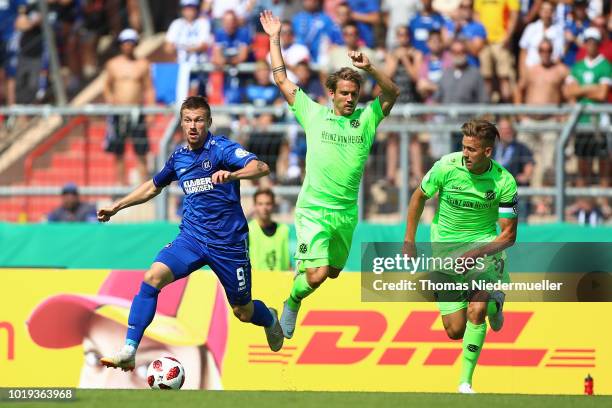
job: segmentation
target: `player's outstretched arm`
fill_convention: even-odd
[[[283,57],[281,52],[280,39],[281,23],[279,18],[275,16],[268,10],[264,10],[260,15],[260,21],[264,30],[270,36],[270,45],[271,67],[274,79],[281,92],[289,104],[293,105],[298,86],[289,80],[286,73],[286,69]]]
[[[390,77],[381,70],[377,69],[369,60],[367,56],[361,52],[357,51],[349,51],[348,55],[351,59],[354,66],[367,72],[374,78],[380,87],[382,92],[379,98],[383,113],[388,116],[400,92],[398,86],[392,81]]]
[[[156,187],[152,180],[149,180],[138,187],[133,191],[110,206],[98,210],[97,215],[98,221],[103,222],[107,222],[113,216],[122,209],[143,203],[151,199],[160,193],[163,189],[163,187]]]
[[[212,182],[215,184],[225,183],[230,181],[246,179],[256,179],[268,175],[270,172],[269,166],[264,162],[257,160],[252,160],[244,167],[236,171],[232,172],[225,170],[219,170],[212,175]]]
[[[408,209],[406,230],[404,240],[404,245],[403,252],[410,256],[416,256],[415,249],[415,242],[417,227],[423,211],[425,203],[428,198],[423,192],[421,188],[417,188],[412,195],[410,201]]]

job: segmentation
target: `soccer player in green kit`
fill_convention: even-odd
[[[415,237],[417,228],[426,200],[439,193],[439,205],[431,225],[431,240],[433,248],[445,246],[441,251],[458,251],[462,260],[482,258],[480,265],[461,274],[451,271],[436,272],[444,275],[447,282],[469,282],[474,279],[489,282],[509,282],[508,272],[504,268],[506,256],[503,250],[515,243],[517,224],[516,204],[517,200],[517,183],[509,172],[491,158],[495,142],[500,137],[495,125],[485,120],[475,119],[462,125],[462,152],[451,153],[438,160],[424,177],[420,186],[412,195],[408,211],[404,250],[409,255],[416,256]],[[505,295],[499,291],[475,291],[438,292],[437,299],[445,330],[450,339],[463,339],[462,367],[459,385],[459,393],[472,393],[472,376],[485,339],[487,325],[484,317],[489,316],[489,324],[494,331],[499,331],[503,324],[503,306]],[[497,234],[496,221],[500,224],[501,232]]]
[[[357,198],[364,167],[374,140],[377,127],[384,117],[388,115],[399,94],[399,89],[389,77],[373,66],[365,55],[354,50],[348,53],[354,67],[361,69],[373,77],[381,88],[381,94],[364,108],[357,109],[362,75],[354,69],[346,67],[330,75],[326,82],[332,102],[332,108],[314,102],[295,84],[288,79],[281,51],[280,37],[281,21],[268,10],[260,14],[260,21],[265,31],[270,37],[270,47],[271,63],[274,79],[306,134],[307,148],[305,179],[296,205],[295,218],[297,240],[296,255],[298,273],[288,298],[285,302],[280,323],[286,338],[293,337],[298,312],[302,299],[309,295],[328,278],[336,279],[346,263],[358,217]]]

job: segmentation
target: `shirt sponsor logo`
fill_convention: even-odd
[[[321,135],[323,139],[321,139],[323,143],[340,144],[363,144],[364,140],[362,135],[342,135],[331,133],[324,130]]]
[[[450,204],[456,207],[466,208],[479,209],[484,209],[493,207],[491,202],[478,202],[466,200],[457,199],[453,198],[449,198],[448,201]]]
[[[182,184],[186,194],[190,194],[195,193],[208,191],[214,188],[211,177],[206,177],[200,178],[195,179],[187,180]]]
[[[249,155],[250,153],[247,151],[241,148],[239,148],[235,150],[235,154],[237,158],[243,158]]]

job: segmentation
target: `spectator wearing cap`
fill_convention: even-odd
[[[607,22],[605,16],[597,16],[591,20],[591,27],[597,29],[600,33],[601,39],[599,49],[599,53],[603,55],[608,61],[612,61],[612,17],[609,17]],[[576,57],[576,61],[579,61],[585,58],[587,54],[587,48],[584,44],[579,50]],[[612,99],[608,99],[610,103],[612,103]],[[611,12],[609,16],[612,16]]]
[[[468,60],[469,64],[476,67],[480,67],[479,56],[486,42],[487,38],[486,30],[483,24],[473,19],[474,10],[473,9],[473,0],[461,0],[454,18],[447,20],[446,28],[448,33],[449,39],[459,38],[464,40],[468,49]]]
[[[612,64],[598,51],[602,39],[600,31],[592,26],[584,31],[584,41],[587,52],[585,59],[576,63],[572,68],[564,89],[565,96],[571,102],[576,102],[587,105],[605,103],[612,83]],[[610,182],[610,174],[611,150],[605,132],[600,131],[599,128],[609,126],[608,115],[597,115],[581,114],[578,123],[595,125],[595,131],[587,133],[578,133],[575,137],[575,153],[578,158],[578,171],[577,186],[585,186],[590,180],[594,159],[599,159],[599,184],[603,187],[608,187]],[[607,213],[609,209],[607,201],[604,206]]]
[[[152,105],[155,101],[154,90],[151,79],[149,62],[143,58],[137,58],[134,53],[139,37],[135,30],[129,28],[121,31],[118,37],[118,41],[120,45],[120,54],[109,60],[106,64],[106,78],[103,91],[105,102],[114,105]],[[142,183],[149,178],[147,167],[146,156],[149,149],[145,119],[143,115],[135,117],[129,115],[111,115],[107,121],[107,131],[104,146],[105,150],[115,156],[116,170],[116,176],[121,184],[128,185],[128,174],[125,167],[124,155],[126,139],[131,138],[136,156],[137,170]],[[150,125],[154,117],[150,116],[146,120]]]
[[[144,271],[116,270],[108,274],[96,293],[62,293],[46,298],[35,307],[27,321],[27,330],[31,341],[42,351],[72,349],[76,346],[82,349],[81,366],[71,366],[73,378],[78,379],[78,388],[123,389],[149,388],[146,379],[147,366],[160,356],[171,355],[181,361],[187,373],[182,389],[222,390],[222,371],[228,336],[228,312],[221,285],[217,283],[214,274],[202,271],[170,284],[160,293],[157,303],[157,315],[146,331],[141,343],[141,350],[136,358],[136,367],[130,374],[117,370],[107,370],[102,374],[103,367],[99,362],[101,356],[109,354],[124,340],[132,298],[138,291],[144,276]],[[84,277],[80,282],[90,282]]]
[[[52,211],[46,219],[50,222],[97,222],[96,207],[92,204],[82,202],[79,195],[78,188],[75,183],[66,183],[61,190],[61,196],[62,202],[61,206]]]
[[[231,10],[227,10],[223,16],[221,28],[217,29],[214,33],[215,43],[213,47],[212,57],[211,62],[219,68],[234,68],[239,64],[249,61],[251,56],[250,54],[251,36],[247,27],[241,25],[235,12]],[[225,103],[240,103],[242,92],[242,86],[249,76],[239,74],[236,69],[231,69],[226,72],[224,80],[224,97]]]
[[[410,21],[408,26],[409,28],[411,41],[414,47],[425,55],[429,54],[429,49],[427,45],[430,31],[440,31],[443,38],[446,38],[446,22],[443,16],[432,8],[432,0],[421,0],[422,8]]]
[[[166,34],[164,48],[165,52],[175,57],[178,64],[190,68],[196,65],[208,62],[208,52],[212,46],[213,42],[210,23],[208,19],[203,17],[198,17],[199,9],[199,0],[180,0],[180,7],[181,16],[173,21],[170,25]],[[194,71],[189,74],[189,94],[205,94],[207,78],[207,75],[202,71]]]
[[[553,52],[552,56],[553,60],[561,60],[564,54],[564,40],[563,25],[554,21],[553,17],[554,7],[552,2],[547,0],[542,3],[539,12],[539,19],[526,27],[519,42],[520,51],[519,60],[519,70],[520,76],[524,75],[526,68],[533,66],[541,62],[538,48],[543,39],[549,39],[553,45]]]
[[[578,50],[583,44],[583,33],[590,25],[590,21],[587,12],[588,0],[574,0],[572,7],[572,18],[565,23],[564,31],[565,37],[565,54],[562,62],[568,66],[571,66],[575,63]]]

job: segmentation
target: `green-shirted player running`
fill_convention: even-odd
[[[515,243],[517,224],[517,183],[509,172],[491,158],[495,142],[499,135],[495,125],[485,120],[470,120],[462,126],[463,140],[463,151],[449,154],[438,160],[423,178],[420,188],[413,193],[409,205],[404,247],[407,253],[414,256],[416,231],[426,200],[439,193],[439,205],[431,226],[431,243],[442,253],[457,253],[464,261],[469,258],[484,258],[484,262],[462,274],[451,271],[439,271],[436,276],[442,276],[446,282],[469,282],[475,279],[490,282],[509,282],[508,272],[504,269],[505,257],[503,250]],[[463,339],[462,365],[459,389],[460,393],[472,393],[472,377],[485,338],[487,325],[484,317],[488,315],[491,328],[495,331],[501,330],[503,323],[503,305],[505,296],[502,292],[470,291],[437,293],[438,306],[447,335],[452,339]],[[501,226],[501,233],[497,233],[496,222]]]
[[[281,326],[286,339],[293,336],[299,308],[302,300],[316,289],[328,278],[337,278],[346,263],[358,217],[357,198],[364,167],[374,140],[377,126],[390,111],[399,93],[399,89],[390,78],[374,67],[362,52],[350,51],[348,55],[354,67],[361,69],[373,77],[381,88],[381,95],[362,109],[356,109],[361,85],[361,76],[357,70],[346,67],[330,75],[326,82],[333,105],[331,109],[313,101],[295,84],[288,80],[280,45],[281,21],[268,10],[260,14],[261,25],[270,37],[270,50],[272,70],[274,79],[306,134],[307,148],[305,179],[296,205],[295,220],[297,238],[296,257],[299,272],[294,281],[290,295],[284,305],[281,321]]]

